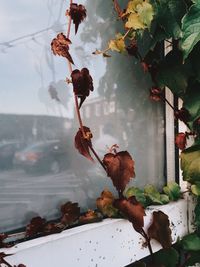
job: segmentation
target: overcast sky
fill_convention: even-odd
[[[5,46],[0,46],[1,85],[0,94],[0,113],[36,114],[59,115],[61,113],[66,116],[72,117],[72,105],[71,88],[60,88],[60,93],[62,90],[65,95],[63,99],[69,99],[68,103],[63,103],[65,106],[57,104],[50,97],[48,93],[48,86],[52,81],[57,82],[64,79],[69,75],[66,62],[63,58],[52,56],[50,49],[51,40],[57,35],[56,30],[61,31],[66,31],[66,26],[61,26],[68,21],[64,15],[68,5],[68,1],[58,0],[14,0],[1,0],[0,5],[0,43],[7,42],[13,39],[42,30],[53,25],[52,29],[32,39],[29,38],[13,43],[14,47],[8,48]],[[83,51],[80,51],[75,55],[78,68],[83,67]],[[91,73],[94,73],[93,65],[98,64],[103,65],[101,57],[92,61],[94,62],[89,66]],[[72,48],[72,53],[76,46],[80,46],[80,41],[77,35]],[[52,58],[55,69],[55,81],[52,70]],[[98,76],[94,84],[98,87]],[[86,54],[90,50],[87,45]],[[101,76],[103,73],[103,69],[98,75]],[[91,46],[91,53],[93,48]]]

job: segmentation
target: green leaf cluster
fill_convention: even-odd
[[[125,192],[125,196],[128,198],[132,196],[135,196],[138,202],[139,202],[145,207],[155,204],[156,205],[163,205],[169,203],[169,201],[176,201],[181,198],[181,192],[180,187],[177,183],[173,182],[168,183],[164,188],[163,186],[163,193],[161,193],[157,190],[155,186],[151,185],[147,185],[144,189],[140,189],[136,187],[131,187]]]

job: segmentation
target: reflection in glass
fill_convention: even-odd
[[[11,7],[9,1],[3,0],[2,5],[5,15],[5,26],[9,30],[13,21],[6,20],[6,13],[13,15],[18,27],[17,32],[9,31],[1,32],[1,39],[6,41],[28,33],[35,32],[48,24],[51,29],[46,31],[30,40],[16,43],[11,47],[3,47],[0,54],[3,67],[2,71],[3,77],[0,93],[0,125],[0,232],[15,229],[26,225],[32,217],[38,215],[51,219],[59,216],[59,205],[69,200],[80,203],[82,210],[89,208],[95,208],[95,199],[105,187],[115,192],[109,179],[102,168],[84,158],[75,150],[73,142],[78,126],[73,104],[72,89],[64,80],[70,75],[67,71],[67,63],[63,58],[53,57],[50,48],[51,39],[55,37],[58,31],[63,31],[64,14],[66,7],[61,0],[57,1],[47,8],[45,3],[38,0],[27,6],[25,2],[18,8]],[[136,177],[133,183],[138,186],[143,186],[149,183],[161,186],[164,180],[164,112],[160,104],[150,102],[147,89],[151,86],[148,75],[144,74],[139,64],[126,55],[112,54],[112,58],[106,59],[93,56],[92,52],[97,48],[105,48],[108,40],[121,28],[120,23],[116,23],[112,6],[112,1],[98,0],[81,1],[86,4],[88,11],[88,20],[81,25],[78,34],[72,40],[71,53],[78,69],[88,67],[94,80],[95,91],[84,103],[82,109],[84,124],[92,130],[94,136],[93,141],[94,146],[101,157],[107,152],[109,147],[117,143],[121,150],[128,150],[133,156],[136,166]],[[34,20],[37,13],[37,21]],[[58,18],[53,14],[59,14]]]

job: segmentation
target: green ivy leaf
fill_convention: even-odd
[[[183,51],[184,59],[186,59],[194,47],[200,40],[200,1],[196,1],[196,3],[190,7],[189,11],[188,12],[184,17],[182,21],[182,28],[183,36],[181,41],[180,46]]]
[[[197,182],[191,186],[191,190],[194,195],[199,196],[200,196],[200,182]]]
[[[179,259],[179,255],[177,251],[173,248],[168,248],[170,249],[164,249],[160,250],[157,254],[156,252],[154,256],[155,258],[155,262],[162,265],[162,264],[166,267],[172,267],[176,266],[176,263],[177,265]]]
[[[177,39],[181,37],[181,31],[179,19],[181,14],[177,15],[177,10],[184,10],[184,3],[183,5],[182,1],[170,0],[160,0],[155,3],[156,16],[155,19],[158,25],[165,31],[167,38],[169,38],[173,37],[173,38]],[[179,4],[179,7],[177,7],[175,9],[175,5],[177,6],[177,4],[178,2]],[[180,5],[181,5],[183,6],[182,8]]]
[[[130,187],[126,192],[125,194],[126,198],[131,198],[129,197],[135,196],[138,202],[140,202],[145,208],[147,205],[147,201],[145,195],[144,196],[144,191],[138,188],[134,187]]]
[[[199,251],[200,249],[200,237],[196,235],[198,234],[192,233],[194,234],[190,234],[184,237],[181,242],[182,244],[183,249],[187,251]]]
[[[173,182],[169,182],[163,189],[164,193],[170,197],[168,198],[172,201],[175,201],[179,199],[180,199],[181,195],[181,189],[180,187],[177,183]]]
[[[163,204],[162,200],[161,202],[161,197],[159,192],[157,190],[153,185],[147,185],[144,189],[144,193],[145,193],[147,198],[149,198],[152,202],[154,204]]]
[[[182,64],[182,57],[181,53],[176,51],[173,51],[167,54],[167,55],[161,63],[159,67],[159,71],[157,75],[157,80],[159,87],[161,87],[166,86],[170,88],[172,92],[176,94],[177,96],[182,97],[186,91],[188,87],[188,81],[191,74],[193,70],[192,70],[190,65],[189,64],[185,65]]]
[[[170,197],[164,194],[160,194],[160,199],[162,203],[162,204],[166,204],[169,203],[170,199],[168,198]]]
[[[185,151],[181,153],[181,168],[183,171],[183,178],[184,180],[192,183],[200,181],[200,145],[195,145],[197,146],[193,146],[185,150]]]
[[[198,118],[200,117],[200,85],[199,83],[195,83],[193,87],[188,90],[183,99],[184,100],[184,104],[183,106],[189,111],[191,119],[190,119],[192,123]]]

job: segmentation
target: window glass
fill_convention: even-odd
[[[82,210],[95,207],[95,200],[104,188],[113,188],[111,181],[98,163],[93,164],[78,153],[74,146],[74,137],[79,127],[74,109],[72,86],[65,82],[66,78],[70,78],[66,60],[60,57],[53,56],[50,47],[51,40],[60,32],[66,32],[66,22],[65,11],[68,7],[68,1],[58,0],[13,1],[1,0],[0,9],[0,20],[1,24],[0,35],[1,78],[0,101],[0,232],[15,229],[26,225],[32,217],[39,215],[48,219],[59,217],[59,206],[67,201],[79,202]],[[108,39],[121,29],[120,22],[116,22],[115,13],[112,6],[112,1],[98,0],[83,0],[79,2],[86,5],[88,18],[84,23],[80,25],[78,33],[74,36],[74,26],[72,26],[71,37],[72,44],[70,50],[77,68],[88,67],[93,78],[95,89],[82,106],[85,111],[84,124],[90,128],[93,134],[93,144],[100,156],[104,155],[113,144],[118,144],[121,150],[128,150],[135,160],[136,177],[132,183],[141,187],[149,183],[161,186],[164,180],[164,117],[163,106],[159,103],[153,103],[149,100],[148,89],[151,85],[148,75],[144,73],[139,64],[132,57],[112,53],[112,58],[91,55],[96,48],[106,48]]]

